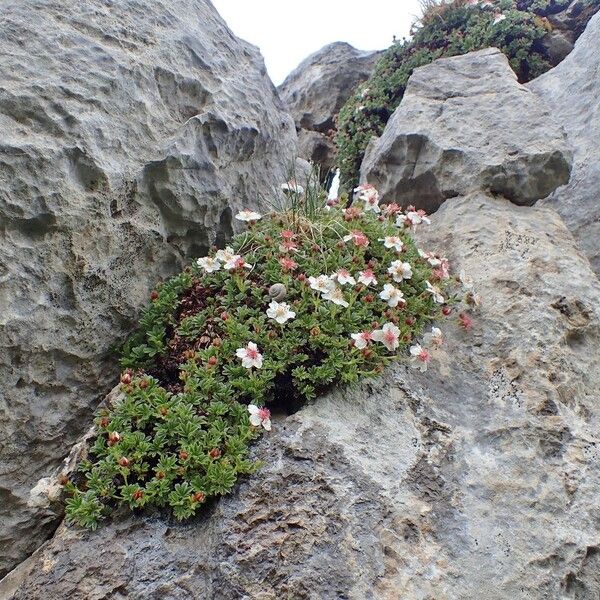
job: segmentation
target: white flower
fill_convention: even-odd
[[[321,293],[326,293],[335,287],[335,283],[326,275],[320,275],[317,277],[312,277],[312,276],[308,278],[310,285],[311,289]]]
[[[225,262],[224,267],[226,270],[231,270],[241,268],[246,268],[250,269],[253,267],[247,263],[241,255],[233,255]]]
[[[353,190],[357,195],[357,199],[364,202],[365,205],[364,212],[371,211],[378,213],[382,211],[379,206],[379,194],[375,187],[369,184],[362,184]]]
[[[434,347],[436,348],[442,345],[443,341],[443,337],[442,333],[440,329],[436,327],[432,327],[431,332],[427,333],[423,336],[423,344],[427,347]]]
[[[210,257],[204,257],[196,260],[198,267],[202,268],[205,272],[210,273],[217,271],[221,269],[221,264],[217,259]]]
[[[365,332],[355,333],[351,334],[351,338],[354,340],[354,344],[356,348],[361,350],[366,348],[368,344],[372,340],[371,332],[367,331],[363,331]]]
[[[404,296],[402,292],[391,284],[385,284],[383,290],[379,295],[380,299],[387,301],[388,305],[393,308],[397,307],[399,303],[404,303]]]
[[[349,307],[349,303],[344,299],[342,289],[334,285],[327,293],[323,294],[323,298],[334,303],[334,304],[345,307]]]
[[[284,193],[294,193],[300,195],[304,194],[305,189],[294,180],[291,180],[282,184],[281,183],[281,188]]]
[[[440,289],[436,286],[433,286],[428,280],[426,283],[427,288],[426,292],[430,293],[433,297],[433,298],[436,303],[443,304],[445,301]]]
[[[236,350],[236,356],[242,359],[242,364],[245,368],[250,369],[254,367],[258,369],[262,367],[263,358],[258,349],[257,345],[253,342],[249,342],[245,348],[240,348]]]
[[[398,348],[399,344],[400,329],[392,323],[385,323],[383,328],[372,332],[371,337],[372,340],[383,343],[389,351],[393,351]]]
[[[275,320],[278,324],[284,324],[287,320],[292,319],[296,316],[295,312],[290,310],[290,306],[284,302],[280,303],[276,301],[272,301],[269,305],[269,307],[266,312],[268,317]]]
[[[426,371],[429,360],[430,361],[431,357],[428,350],[422,347],[418,344],[417,344],[410,347],[411,361],[411,365],[413,368],[417,368],[422,372]]]
[[[421,210],[417,211],[410,211],[406,214],[408,219],[413,225],[417,225],[423,223],[430,225],[431,223],[430,219],[426,215],[425,211]]]
[[[472,278],[466,275],[466,272],[462,269],[459,274],[459,279],[462,284],[463,289],[466,291],[472,291],[474,287],[474,283]]]
[[[493,25],[496,25],[501,22],[507,18],[505,14],[500,13],[496,13],[495,16],[495,18],[493,22]]]
[[[405,279],[409,279],[412,278],[412,269],[409,263],[398,260],[393,261],[387,271],[392,275],[393,280],[397,282],[401,282]]]
[[[230,246],[228,246],[223,250],[218,250],[216,254],[216,259],[222,262],[227,262],[232,259],[231,258],[235,256],[235,252],[233,250]]]
[[[341,285],[349,284],[351,285],[355,285],[357,280],[353,277],[348,270],[344,269],[339,269],[332,277]]]
[[[242,210],[237,214],[235,218],[241,221],[252,222],[260,220],[263,217],[258,213],[253,211],[247,210]]]
[[[358,282],[363,284],[367,286],[372,285],[377,285],[377,280],[372,270],[371,269],[367,269],[364,271],[359,272]]]
[[[269,409],[262,407],[258,407],[252,404],[248,405],[248,411],[250,415],[249,419],[251,424],[256,427],[262,426],[265,430],[270,431],[271,429],[271,422],[270,417],[271,415]]]
[[[417,211],[410,211],[405,214],[399,214],[396,220],[396,225],[400,227],[405,227],[412,226],[413,230],[418,225],[422,223],[430,224],[431,222],[424,211],[421,210]]]
[[[383,241],[386,248],[390,249],[394,249],[398,252],[402,251],[404,247],[404,243],[399,237],[395,236],[388,236],[384,238],[380,238],[379,241]]]

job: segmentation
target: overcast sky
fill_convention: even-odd
[[[399,39],[408,35],[412,20],[420,13],[418,0],[303,0],[296,2],[281,0],[211,0],[236,35],[258,46],[264,56],[267,68],[274,83],[278,86],[291,70],[310,54],[327,44],[336,41],[345,41],[362,50],[374,50],[386,48],[391,44],[394,34]]]

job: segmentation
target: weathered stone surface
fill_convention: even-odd
[[[369,144],[361,168],[361,182],[368,181],[379,189],[384,201],[397,201],[403,204],[413,204],[433,212],[447,199],[483,189],[501,195],[520,205],[530,205],[569,180],[571,154],[563,132],[554,121],[541,99],[519,84],[505,57],[499,50],[491,48],[461,56],[442,59],[415,70],[409,81],[403,100],[390,119],[381,137]]]
[[[600,512],[597,501],[600,490],[600,372],[596,363],[600,345],[600,285],[557,213],[551,209],[522,207],[481,194],[448,201],[433,218],[433,227],[423,235],[422,245],[445,251],[456,269],[464,268],[475,280],[484,302],[470,332],[461,331],[450,321],[442,324],[447,340],[428,373],[418,374],[403,366],[390,369],[381,379],[363,383],[355,390],[336,390],[288,418],[276,418],[274,431],[255,445],[255,453],[266,462],[263,469],[193,522],[179,525],[163,517],[116,515],[93,534],[61,526],[55,537],[0,585],[0,595],[18,600],[112,598],[300,599],[509,600],[592,599],[600,595]]]
[[[558,30],[556,30],[548,33],[542,41],[545,50],[545,54],[548,58],[549,62],[554,66],[558,65],[573,50],[574,46],[569,38],[573,37]]]
[[[575,50],[557,67],[530,83],[528,87],[543,98],[551,108],[553,115],[562,125],[574,150],[574,161],[572,175],[568,184],[558,189],[543,202],[554,207],[561,215],[590,261],[596,273],[600,275],[600,161],[598,151],[600,136],[600,32],[600,13],[590,21],[586,30],[576,43]]]
[[[279,186],[294,155],[295,128],[267,75],[258,49],[234,37],[208,0],[23,0],[18,3],[0,0],[0,303],[3,311],[0,320],[0,574],[22,559],[49,534],[57,516],[52,510],[28,505],[29,490],[58,463],[89,422],[92,409],[115,381],[116,361],[109,349],[130,329],[153,284],[180,269],[183,262],[205,251],[216,238],[222,239],[232,231],[232,212]]]
[[[380,54],[379,52],[366,52],[358,50],[345,42],[335,42],[324,47],[307,58],[288,76],[278,89],[279,93],[291,112],[298,129],[306,129],[326,133],[335,126],[334,118],[358,85],[369,77]]]
[[[286,79],[278,90],[293,116],[300,139],[299,152],[302,157],[319,165],[325,173],[335,166],[336,150],[331,134],[335,130],[337,114],[358,85],[368,79],[381,53],[359,51],[347,43],[337,42],[324,47],[304,60]]]
[[[559,30],[569,39],[573,42],[582,34],[593,15],[598,11],[600,4],[599,0],[573,0],[565,10],[555,11],[548,11],[547,18],[552,27]]]

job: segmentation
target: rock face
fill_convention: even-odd
[[[572,43],[582,34],[591,18],[598,10],[600,3],[598,0],[572,0],[564,10],[560,10],[552,9],[552,3],[549,4],[546,10],[542,12],[554,29],[562,34],[568,40]],[[559,4],[564,6],[564,3],[556,3],[555,6]]]
[[[359,51],[347,43],[337,42],[326,46],[303,61],[286,79],[278,89],[282,98],[287,105],[294,119],[300,140],[299,150],[302,157],[320,165],[325,171],[335,166],[336,150],[333,140],[337,114],[358,85],[368,79],[381,53]]]
[[[573,172],[569,183],[555,191],[544,203],[554,207],[561,215],[591,262],[596,273],[600,275],[600,162],[598,158],[598,143],[600,139],[600,49],[598,42],[600,35],[600,13],[593,17],[584,33],[577,42],[574,52],[557,67],[530,83],[528,87],[543,98],[551,108],[553,115],[562,125],[574,150]]]
[[[442,59],[415,70],[409,81],[403,100],[388,122],[382,136],[369,144],[361,168],[361,181],[370,183],[379,189],[384,201],[396,201],[402,204],[414,204],[431,212],[437,209],[446,199],[481,190],[501,195],[520,205],[530,205],[569,180],[571,154],[564,135],[541,100],[519,83],[506,58],[499,50],[492,48],[460,56]]]
[[[295,156],[296,135],[293,123],[267,76],[259,50],[234,37],[208,0],[26,0],[16,3],[0,0],[0,279],[0,330],[0,574],[22,559],[50,533],[57,516],[49,509],[28,505],[30,489],[55,467],[87,425],[93,408],[114,382],[116,363],[111,348],[131,327],[155,282],[181,269],[181,264],[232,233],[232,213],[285,180],[286,162]]]
[[[166,598],[359,600],[370,599],[443,600],[472,599],[584,600],[600,596],[600,540],[598,498],[600,491],[600,372],[596,366],[600,343],[600,285],[557,213],[549,208],[518,207],[506,200],[477,194],[448,201],[435,216],[423,242],[447,253],[455,269],[465,269],[476,280],[483,303],[470,332],[459,330],[451,318],[441,325],[448,338],[429,371],[422,375],[401,365],[353,390],[336,390],[288,418],[276,418],[274,431],[255,445],[255,454],[264,460],[264,468],[194,522],[179,525],[162,517],[115,515],[94,534],[62,526],[51,540],[0,585],[0,596],[9,599]]]

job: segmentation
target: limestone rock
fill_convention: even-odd
[[[278,89],[281,96],[293,116],[300,139],[299,151],[301,156],[320,165],[325,172],[335,166],[336,149],[330,134],[335,130],[337,114],[359,84],[368,79],[381,53],[359,51],[343,41],[328,45],[305,59],[286,79]]]
[[[56,468],[70,447],[89,424],[93,408],[113,384],[118,365],[111,347],[131,329],[155,282],[180,270],[181,265],[232,233],[234,212],[280,185],[295,154],[296,135],[292,121],[276,93],[256,48],[234,37],[208,0],[22,0],[16,3],[0,0],[0,299],[0,568],[2,574],[32,551],[56,528],[57,512],[29,502],[31,489]]]
[[[559,31],[573,42],[582,34],[591,18],[598,10],[600,3],[598,0],[573,0],[564,10],[558,11],[549,11],[546,16],[552,27]]]
[[[17,600],[186,598],[351,600],[400,598],[404,600],[513,599],[543,600],[596,598],[600,593],[600,542],[598,498],[600,491],[600,372],[596,366],[600,343],[600,285],[557,213],[549,208],[518,207],[505,200],[479,195],[447,201],[433,217],[433,226],[422,234],[422,246],[446,252],[455,270],[465,269],[474,279],[484,302],[470,332],[461,331],[450,317],[441,326],[447,339],[428,372],[421,374],[401,365],[353,390],[337,389],[288,418],[274,418],[274,431],[255,444],[254,454],[265,461],[264,467],[191,523],[178,524],[163,516],[116,514],[94,534],[61,525],[54,538],[0,584],[0,597]]]
[[[600,161],[598,157],[598,145],[600,138],[600,47],[597,42],[600,37],[600,13],[593,17],[584,33],[577,42],[574,51],[557,67],[527,85],[531,90],[540,95],[551,108],[553,115],[561,124],[566,132],[574,153],[573,171],[569,183],[558,189],[543,202],[554,207],[561,215],[590,261],[595,272],[600,275]]]
[[[361,182],[368,181],[379,189],[384,201],[397,201],[401,204],[414,204],[431,212],[437,209],[446,199],[481,190],[501,195],[520,205],[531,205],[568,181],[572,156],[563,132],[553,120],[541,99],[519,84],[505,57],[499,50],[491,48],[460,56],[441,59],[415,70],[409,81],[403,100],[390,119],[381,137],[368,147],[361,169]]]

